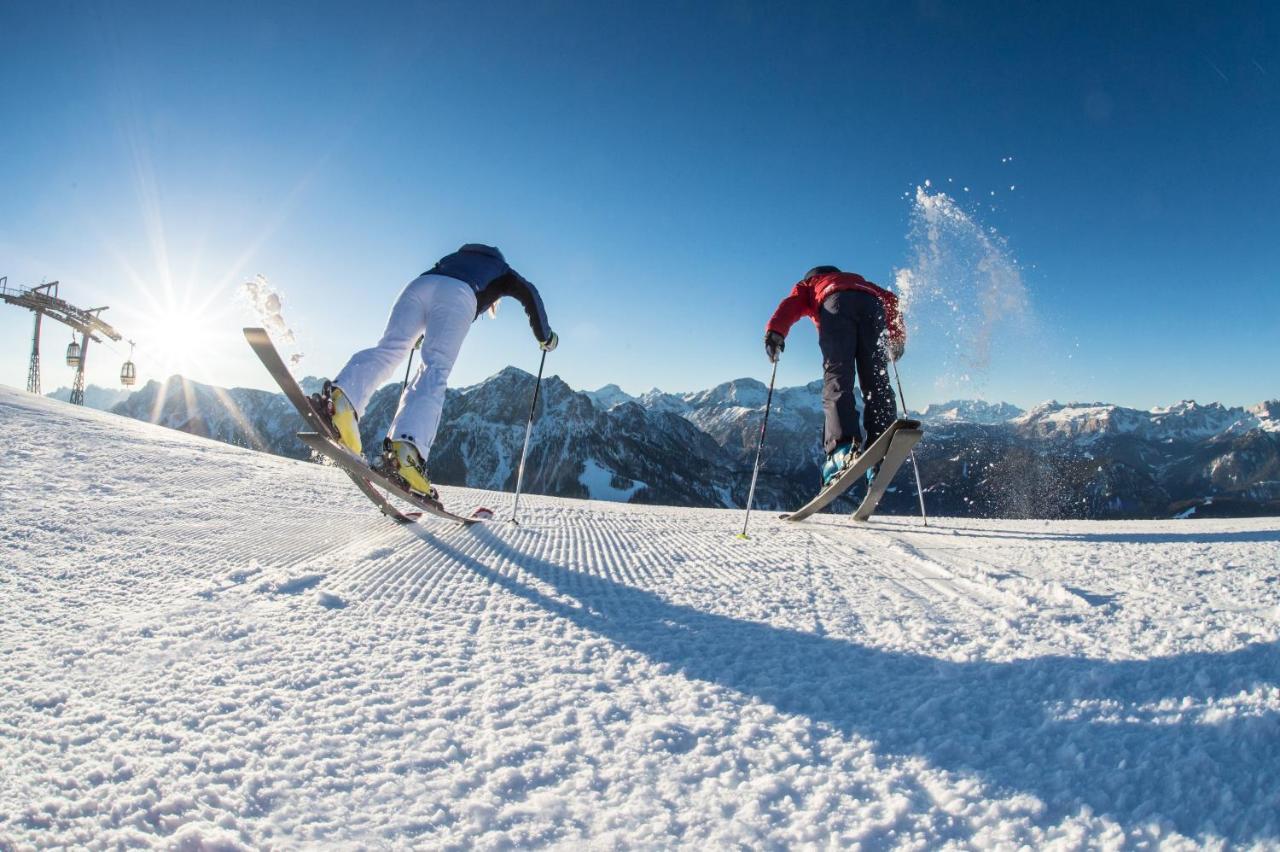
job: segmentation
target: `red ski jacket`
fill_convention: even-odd
[[[856,290],[876,296],[883,305],[890,343],[905,345],[905,330],[896,295],[868,281],[855,273],[839,272],[820,275],[798,282],[787,297],[783,299],[767,324],[766,331],[773,331],[786,337],[793,324],[806,315],[817,325],[819,321],[819,308],[827,296],[839,291]]]

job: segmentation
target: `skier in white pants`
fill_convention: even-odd
[[[374,392],[385,382],[410,353],[419,336],[423,336],[421,367],[407,387],[383,443],[383,468],[417,493],[434,496],[426,471],[426,459],[437,432],[445,398],[446,382],[472,321],[504,295],[521,301],[540,347],[549,352],[558,345],[558,336],[551,330],[538,290],[510,267],[497,247],[468,243],[407,285],[393,306],[383,336],[375,347],[356,352],[332,382],[325,381],[323,392],[312,396],[313,406],[332,423],[343,444],[359,455],[362,449],[358,421]]]

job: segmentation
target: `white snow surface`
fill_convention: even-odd
[[[605,500],[619,502],[626,502],[638,491],[646,487],[646,483],[633,481],[630,486],[623,488],[614,487],[613,480],[617,475],[615,471],[604,467],[593,458],[587,458],[583,465],[584,471],[579,477],[579,481],[587,490],[588,495],[595,500]]]
[[[0,388],[0,848],[156,846],[164,848],[423,847],[433,848],[638,847],[1083,848],[1087,846],[1280,846],[1280,520],[1056,522],[885,519],[862,527],[828,514],[794,526],[756,512],[749,540],[736,539],[741,513],[522,497],[521,524],[399,526],[379,516],[338,470],[244,450],[123,418]],[[444,488],[446,502],[464,512],[483,503],[508,516],[509,495]]]

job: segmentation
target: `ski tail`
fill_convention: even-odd
[[[884,459],[896,434],[905,430],[919,431],[920,421],[908,419],[899,419],[893,423],[825,488],[812,500],[794,512],[780,515],[783,520],[800,521],[825,508],[837,499],[870,469]]]
[[[276,349],[266,329],[250,327],[243,329],[244,336],[259,359],[306,424],[317,430],[321,435],[330,434],[329,425],[317,413],[312,406],[308,397],[296,381]],[[402,512],[390,503],[366,478],[347,470],[348,475],[359,490],[384,514],[400,523],[410,523],[416,521],[420,512]]]
[[[409,491],[380,471],[369,467],[362,459],[356,456],[346,448],[318,433],[302,432],[297,435],[307,446],[330,459],[354,478],[363,478],[384,488],[427,514],[466,525],[486,520],[481,514],[466,517],[450,512],[440,503]]]
[[[892,480],[914,447],[922,439],[923,431],[917,428],[900,428],[894,433],[889,447],[880,464],[880,468],[873,479],[863,500],[852,516],[855,521],[867,521],[874,512]]]

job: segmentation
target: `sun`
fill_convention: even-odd
[[[218,346],[217,330],[222,317],[206,303],[202,304],[188,298],[177,297],[159,300],[145,311],[140,311],[130,326],[131,340],[135,347],[135,358],[139,375],[162,381],[174,374],[190,378],[204,377],[212,365],[210,355]]]
[[[138,356],[148,367],[147,372],[167,375],[187,373],[199,355],[192,349],[196,344],[191,337],[191,322],[186,316],[177,312],[168,312],[154,317],[138,331]]]

